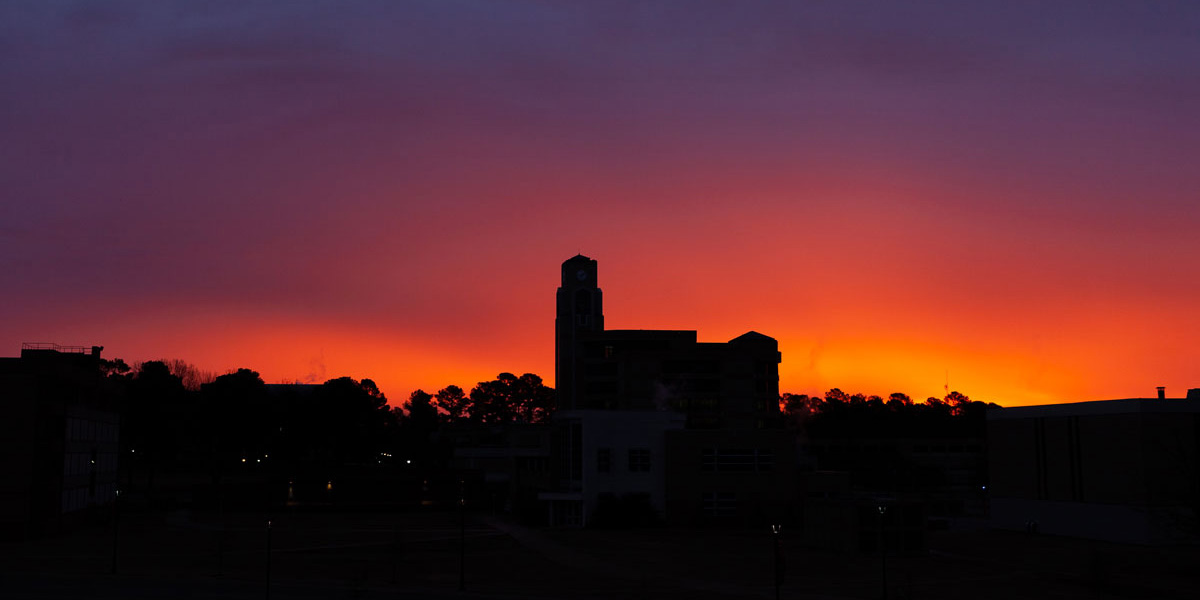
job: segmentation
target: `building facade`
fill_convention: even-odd
[[[779,518],[794,498],[794,454],[791,436],[783,429],[778,406],[778,368],[781,358],[775,339],[752,331],[724,343],[699,343],[696,330],[610,330],[604,328],[603,295],[598,283],[598,262],[580,254],[563,262],[556,304],[556,385],[558,401],[555,465],[558,475],[558,488],[540,497],[550,503],[551,521],[563,524],[586,524],[616,510],[625,518],[643,509],[671,522],[772,520]]]
[[[1200,538],[1200,406],[1200,390],[1192,390],[1186,398],[1142,398],[996,409],[988,411],[989,488],[992,523],[997,527],[1103,540],[1147,544],[1193,542]]]
[[[92,518],[107,518],[105,512],[116,500],[119,421],[115,392],[100,370],[100,347],[69,347],[50,344],[24,344],[19,358],[0,358],[0,403],[4,408],[4,417],[0,419],[0,467],[5,475],[0,480],[0,536],[21,537],[52,532]]]

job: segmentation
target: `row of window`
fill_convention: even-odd
[[[68,418],[66,425],[66,440],[71,441],[84,441],[117,442],[118,430],[116,423],[96,421],[78,418]]]
[[[109,472],[117,470],[117,461],[115,453],[99,453],[93,451],[89,452],[73,452],[64,454],[63,475],[68,476],[83,475],[98,472]]]
[[[705,410],[714,410],[720,408],[720,402],[718,398],[709,396],[703,396],[699,397],[691,398],[686,397],[673,400],[677,407],[682,409]]]
[[[818,454],[826,452],[833,453],[862,453],[899,452],[898,444],[892,443],[890,444],[817,444],[807,445],[803,448],[810,453]],[[917,454],[978,454],[983,452],[983,447],[978,444],[936,444],[932,445],[912,445],[912,453]]]
[[[518,457],[516,466],[518,470],[531,473],[548,473],[550,469],[549,463],[549,459],[544,457]]]
[[[697,375],[719,375],[726,371],[736,378],[747,378],[752,375],[755,379],[768,385],[773,381],[778,381],[778,372],[775,365],[766,361],[757,361],[753,370],[748,373],[737,366],[726,367],[726,363],[712,359],[666,359],[661,362],[660,369],[663,374],[676,376]],[[623,341],[619,349],[613,345],[596,342],[585,344],[585,357],[592,359],[611,359],[619,353],[642,352],[661,352],[669,349],[671,342],[664,340]],[[577,315],[576,323],[585,326],[590,324],[589,314]]]
[[[633,448],[628,450],[628,472],[649,472],[651,469],[651,454],[649,449],[643,448]],[[612,472],[612,452],[610,448],[598,448],[596,458],[597,472],[602,473],[608,473]]]
[[[774,469],[774,452],[770,449],[736,449],[706,448],[701,450],[701,470],[713,472],[766,472]]]
[[[112,482],[98,484],[93,484],[89,486],[64,489],[62,493],[62,513],[81,510],[94,503],[101,504],[107,504],[115,498],[116,490],[116,484]]]
[[[620,389],[615,369],[616,363],[601,363],[587,366],[588,378],[613,378],[587,381],[586,388],[588,394],[618,393]],[[666,384],[672,394],[685,394],[710,395],[719,393],[722,388],[721,379],[708,378],[704,379],[687,379],[670,382]],[[766,382],[758,381],[755,388],[757,394],[769,397],[756,399],[754,406],[756,410],[768,410],[778,403],[774,389]],[[699,398],[695,402],[702,402],[697,406],[712,408],[718,407],[717,398]],[[681,408],[687,408],[686,402]]]
[[[983,450],[982,446],[977,444],[969,444],[965,445],[959,444],[954,444],[950,445],[914,445],[913,452],[918,454],[925,453],[981,453]]]
[[[721,372],[721,362],[709,359],[671,359],[669,360],[664,360],[661,368],[663,373],[670,374],[717,374]]]
[[[618,382],[610,380],[611,381],[589,381],[586,385],[586,393],[589,395],[595,395],[614,394],[618,393]]]
[[[717,518],[735,516],[737,511],[737,495],[733,492],[704,492],[701,498],[701,510],[707,516]]]
[[[768,472],[774,468],[774,452],[770,449],[734,449],[706,448],[701,450],[701,470],[712,472]],[[650,472],[652,463],[650,450],[645,448],[630,448],[627,454],[628,461],[627,468],[628,472]],[[611,473],[613,468],[612,448],[598,448],[596,456],[596,470],[600,473]]]

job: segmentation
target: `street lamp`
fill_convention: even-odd
[[[783,559],[781,541],[781,536],[782,524],[771,524],[773,541],[774,563],[774,574],[775,596],[776,600],[780,599],[780,589],[783,578]]]
[[[272,541],[272,520],[268,518],[266,530],[266,554],[265,569],[266,577],[265,596],[266,600],[270,600],[271,584],[271,563]]]
[[[112,516],[113,526],[112,551],[112,558],[110,570],[111,574],[116,574],[118,565],[117,563],[118,549],[119,521],[119,506],[121,491],[118,487],[114,495]]]
[[[460,532],[459,548],[460,552],[459,571],[459,591],[465,590],[465,480],[460,479],[460,496],[459,500]]]
[[[878,505],[879,521],[879,545],[881,560],[881,572],[882,598],[886,600],[888,595],[887,576],[885,535],[884,526],[884,520],[888,507],[884,505]]]

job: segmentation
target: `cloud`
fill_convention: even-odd
[[[310,384],[317,384],[324,383],[327,379],[327,373],[323,348],[317,356],[311,359],[309,365],[309,372],[303,379],[303,383]]]

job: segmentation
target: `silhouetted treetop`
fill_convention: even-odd
[[[533,423],[542,422],[548,419],[554,408],[554,390],[543,384],[539,376],[529,373],[518,377],[510,373],[500,373],[495,380],[478,383],[470,392],[467,412],[470,420],[474,422],[491,423],[506,423],[510,422]]]
[[[445,421],[450,423],[459,422],[467,418],[470,406],[469,399],[463,389],[454,385],[450,385],[438,391],[435,397],[435,403],[440,415]]]
[[[214,475],[223,471],[237,459],[262,455],[268,447],[269,438],[266,434],[272,423],[272,412],[265,384],[257,372],[249,369],[242,369],[216,377],[212,382],[202,385],[200,391],[201,429],[211,445]]]
[[[111,360],[101,358],[99,362],[101,373],[106,377],[114,377],[125,376],[131,372],[131,368],[122,358],[116,358]]]
[[[810,435],[892,435],[896,436],[965,435],[982,435],[986,409],[999,405],[972,401],[966,395],[956,391],[951,392],[944,398],[929,397],[923,404],[915,404],[908,395],[897,392],[889,395],[886,402],[879,396],[849,395],[836,387],[825,393],[824,398],[805,395],[781,394],[780,407],[789,425]]]
[[[337,464],[354,463],[371,463],[384,447],[387,431],[395,420],[385,397],[370,378],[359,381],[348,376],[325,381],[315,392],[314,416],[319,420],[315,425],[328,440],[326,450],[329,459]]]
[[[191,391],[199,391],[202,385],[215,381],[216,375],[211,371],[202,370],[193,365],[181,359],[170,359],[161,361],[166,365],[171,374],[179,377],[184,387]]]
[[[417,431],[428,432],[435,430],[438,424],[438,415],[437,410],[433,403],[433,397],[422,390],[418,389],[412,393],[407,401],[402,405],[404,417],[402,422],[405,426]]]

